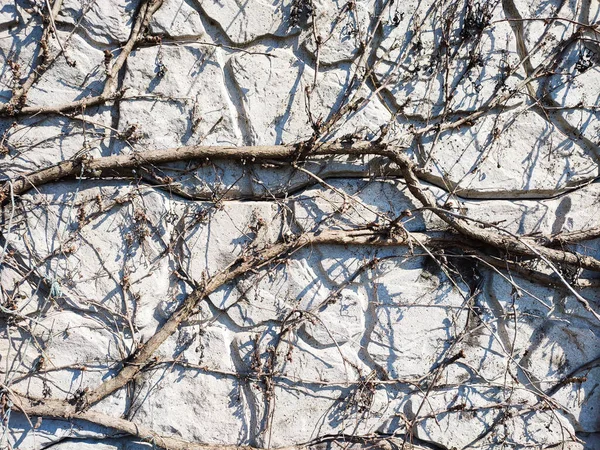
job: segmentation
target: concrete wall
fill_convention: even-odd
[[[55,0],[7,0],[0,3],[0,78],[1,284],[0,377],[1,448],[106,449],[263,447],[470,449],[525,448],[600,449],[599,198],[599,2],[595,0],[413,1]],[[126,164],[115,155],[137,155]]]

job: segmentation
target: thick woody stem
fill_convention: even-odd
[[[277,160],[291,159],[299,153],[300,145],[274,145],[272,146],[192,146],[166,149],[162,150],[151,150],[146,152],[89,159],[82,158],[64,161],[57,164],[22,176],[12,181],[12,187],[14,195],[20,195],[32,188],[37,187],[69,177],[79,176],[83,170],[85,176],[98,177],[116,172],[122,175],[124,170],[147,165],[161,164],[178,161],[199,160],[223,158],[241,160],[264,160],[268,159]],[[367,142],[349,144],[339,143],[323,145],[314,151],[312,155],[357,155],[376,154],[385,155],[389,152],[385,145]],[[6,182],[0,186],[0,204],[5,204],[8,200],[9,183]]]
[[[600,261],[595,258],[578,254],[572,252],[548,248],[538,244],[534,240],[516,236],[503,230],[491,229],[484,226],[483,228],[464,218],[438,207],[436,202],[431,195],[422,188],[419,180],[415,175],[412,161],[404,154],[396,152],[393,157],[395,162],[400,166],[410,192],[426,207],[431,210],[441,219],[447,223],[464,237],[476,240],[510,254],[526,255],[541,259],[551,268],[567,288],[591,315],[592,314],[600,322],[600,315],[591,306],[588,301],[577,292],[565,279],[553,263],[560,264],[568,264],[594,271],[600,271]]]
[[[307,246],[328,244],[347,245],[373,245],[377,246],[392,245],[406,245],[411,241],[416,239],[422,244],[433,246],[446,245],[456,242],[456,236],[451,233],[404,233],[400,235],[391,235],[387,230],[356,229],[352,230],[330,230],[314,233],[306,233],[274,244],[252,254],[242,256],[214,276],[204,285],[193,291],[160,329],[127,360],[119,373],[86,394],[83,407],[65,400],[32,398],[8,389],[15,406],[28,416],[36,416],[84,420],[100,425],[116,429],[152,442],[157,446],[169,449],[178,449],[253,450],[252,447],[227,446],[199,444],[161,436],[152,430],[123,419],[117,418],[87,409],[92,405],[102,400],[131,381],[139,373],[152,362],[150,358],[163,342],[176,331],[180,324],[191,316],[200,302],[221,286],[243,275],[250,270],[263,267],[291,252]],[[289,450],[304,448],[295,446],[284,448]]]

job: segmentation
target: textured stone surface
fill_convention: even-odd
[[[77,0],[64,0],[62,7],[56,22],[69,24],[82,33],[87,35],[89,40],[101,44],[110,44],[121,43],[125,41],[129,38],[132,21],[135,12],[141,3],[137,0],[130,2],[123,3],[118,0],[81,2]]]
[[[259,2],[255,4],[244,3],[217,2],[201,0],[199,4],[206,17],[214,21],[232,42],[236,44],[244,44],[269,35],[283,36],[287,34],[291,24],[286,21],[290,10],[291,1],[273,2]]]
[[[15,110],[0,109],[0,182],[85,154],[82,175],[37,187],[7,203],[0,216],[0,417],[0,448],[140,450],[163,444],[75,418],[25,417],[16,406],[3,403],[13,392],[74,402],[130,364],[130,358],[163,327],[194,290],[229,270],[237,258],[251,258],[274,242],[289,242],[297,232],[355,228],[373,230],[400,216],[399,236],[446,231],[448,226],[411,194],[398,167],[383,155],[297,156],[290,165],[273,160],[208,159],[144,166],[92,180],[85,170],[88,158],[136,152],[141,163],[147,150],[197,145],[270,145],[296,143],[314,137],[316,142],[376,140],[399,146],[420,168],[421,184],[447,211],[468,216],[476,226],[546,241],[561,234],[598,228],[599,99],[597,89],[600,58],[597,29],[600,7],[598,0],[570,1],[318,1],[241,2],[202,0],[165,0],[144,29],[115,80],[114,96],[102,104],[47,114],[42,109],[98,95],[106,83],[106,69],[124,49],[144,2],[116,0],[64,0],[45,47],[39,41],[49,22],[46,2],[17,1],[0,6],[0,108],[13,99]],[[128,386],[115,391],[90,409],[148,428],[161,435],[193,442],[273,448],[307,444],[313,449],[391,450],[411,441],[414,449],[562,448],[592,450],[600,447],[600,326],[571,291],[557,285],[557,271],[599,312],[598,274],[485,247],[478,253],[457,240],[455,248],[425,248],[416,240],[401,246],[307,245],[269,261],[258,261],[250,270],[212,291],[156,350]],[[557,243],[552,246],[600,258],[599,238],[573,244]],[[20,103],[15,95],[35,69],[42,74]],[[546,281],[515,270],[503,258],[520,263]],[[42,110],[15,116],[21,106]]]
[[[8,146],[11,150],[11,158],[3,158],[0,162],[0,170],[5,177],[23,174],[57,163],[62,160],[87,154],[91,156],[97,156],[109,154],[110,141],[108,137],[108,128],[111,123],[111,113],[106,107],[98,107],[86,114],[84,121],[71,121],[67,119],[58,117],[32,118],[24,122],[25,126],[12,126],[7,123],[7,131],[6,135]],[[30,127],[36,127],[37,133],[30,133]]]
[[[477,38],[477,30],[465,21],[462,7],[458,5],[444,9],[443,4],[431,1],[420,2],[408,1],[398,3],[383,30],[385,36],[377,53],[382,60],[376,69],[380,82],[389,85],[389,90],[406,119],[425,119],[431,115],[436,116],[444,112],[463,111],[472,111],[489,101],[499,89],[516,85],[522,78],[522,73],[510,74],[507,67],[518,64],[519,60],[509,24],[501,20],[505,17],[498,2],[487,2],[480,5],[483,10],[489,12],[494,23],[483,30],[481,38]],[[448,61],[448,73],[438,73],[437,68],[447,56],[439,51],[443,37],[439,22],[440,14],[444,14],[449,22],[450,39],[461,43]],[[411,32],[418,26],[423,31],[416,36]],[[523,100],[517,97],[509,103],[518,103]],[[398,66],[402,67],[402,71],[394,70]]]
[[[203,26],[200,14],[194,7],[194,3],[190,1],[189,2],[178,0],[166,0],[150,22],[150,28],[153,34],[162,34],[173,37],[205,37],[205,30]]]
[[[186,44],[140,49],[134,52],[130,57],[124,81],[130,87],[129,94],[132,98],[124,102],[120,108],[119,127],[124,132],[134,127],[136,139],[128,143],[161,148],[167,148],[179,145],[203,144],[208,145],[234,145],[239,142],[239,132],[237,128],[237,112],[231,103],[225,86],[221,51],[209,46]]]
[[[312,89],[311,100],[312,113],[316,117],[325,118],[332,108],[339,107],[339,90],[349,83],[349,71],[333,69],[322,72],[317,77],[317,85],[312,68],[290,51],[259,46],[258,50],[267,51],[268,54],[253,55],[249,54],[236,55],[230,61],[230,72],[238,90],[243,110],[242,125],[245,129],[245,143],[253,145],[295,142],[310,137],[311,130],[306,125],[308,121],[304,92],[308,88]],[[359,111],[343,120],[338,134],[342,136],[347,133],[366,130],[374,131],[378,124],[382,124],[389,120],[389,113],[375,96],[372,101]],[[373,95],[366,92],[360,92],[364,95]]]
[[[32,105],[51,105],[56,103],[57,98],[65,102],[80,99],[87,96],[96,95],[102,91],[104,74],[102,62],[104,58],[103,53],[84,39],[76,35],[71,36],[67,33],[58,33],[58,38],[63,42],[63,46],[68,45],[67,54],[69,58],[59,57],[35,86],[30,91],[28,98]],[[60,48],[55,39],[50,39],[50,48],[57,52]]]
[[[553,191],[576,186],[595,176],[598,170],[594,155],[579,147],[568,137],[561,134],[559,129],[534,112],[514,110],[508,113],[497,115],[491,114],[469,129],[442,133],[435,148],[430,147],[431,141],[425,140],[422,153],[418,152],[424,160],[429,160],[428,166],[432,172],[452,186],[456,186],[457,193],[477,191],[483,196],[501,192],[523,191],[532,194],[547,194]],[[503,130],[498,140],[491,139],[495,129]]]

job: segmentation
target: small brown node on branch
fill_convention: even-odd
[[[89,404],[87,400],[87,394],[89,390],[89,386],[84,388],[78,388],[72,398],[67,401],[71,404],[75,406],[76,411],[83,411],[88,408]]]

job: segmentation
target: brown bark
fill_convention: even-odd
[[[99,95],[57,105],[43,106],[26,106],[15,109],[15,101],[23,102],[29,88],[39,79],[43,71],[39,74],[34,70],[35,75],[30,76],[22,88],[17,91],[10,103],[0,106],[0,116],[13,115],[55,114],[81,110],[87,108],[100,105],[116,98],[122,94],[116,90],[118,75],[129,55],[139,41],[144,31],[147,27],[153,14],[160,8],[163,0],[146,0],[141,6],[131,33],[128,40],[122,49],[107,75],[103,91]],[[57,2],[51,14],[56,15],[61,2]]]
[[[55,165],[21,176],[12,182],[14,195],[20,195],[32,188],[37,187],[69,177],[82,176],[96,177],[112,173],[124,174],[123,170],[148,165],[161,164],[178,161],[199,160],[223,158],[239,160],[282,160],[291,159],[298,155],[301,145],[275,145],[273,146],[192,146],[149,151],[145,152],[111,156],[92,159],[81,159],[67,160]],[[385,145],[366,142],[349,144],[340,143],[323,145],[313,151],[311,155],[354,155],[377,154],[385,155],[389,153]],[[8,201],[9,183],[5,182],[0,188],[0,202],[5,205]]]
[[[133,423],[127,420],[100,413],[88,408],[128,384],[151,362],[151,357],[164,341],[176,331],[181,323],[186,320],[195,312],[197,305],[211,293],[226,283],[244,275],[252,269],[259,269],[295,250],[308,246],[329,244],[342,245],[406,245],[413,241],[432,246],[448,245],[456,242],[456,236],[451,233],[402,233],[402,235],[391,235],[385,230],[355,229],[353,230],[330,230],[314,233],[308,233],[276,243],[254,253],[242,256],[233,263],[213,276],[206,284],[193,291],[160,329],[127,360],[118,374],[85,394],[81,402],[53,399],[32,398],[10,390],[11,397],[18,409],[28,416],[35,416],[84,420],[100,425],[116,429],[152,442],[158,446],[169,449],[199,449],[232,450],[237,449],[252,450],[252,447],[246,447],[199,444],[162,436],[150,429]],[[301,448],[293,446],[285,449],[294,449]]]

